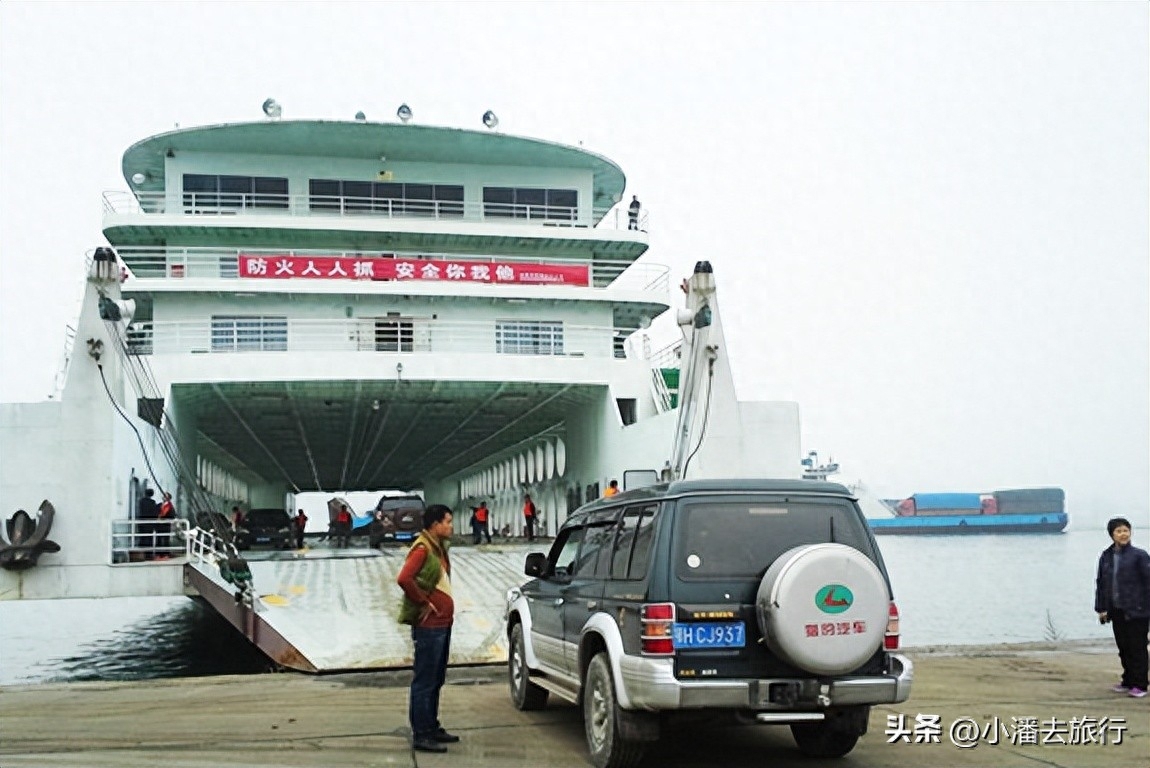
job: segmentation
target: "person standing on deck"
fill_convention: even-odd
[[[137,522],[137,535],[136,547],[149,550],[144,553],[144,557],[149,559],[154,556],[156,522],[150,522],[158,519],[159,507],[154,499],[154,491],[150,488],[146,488],[138,503],[137,520],[149,522]]]
[[[350,541],[352,530],[352,516],[346,504],[342,504],[336,518],[336,548],[348,548],[350,545]]]
[[[612,479],[604,493],[604,497],[611,497],[619,493],[618,482],[616,479]]]
[[[528,494],[524,496],[523,514],[525,521],[525,526],[524,531],[528,541],[534,541],[535,537],[535,523],[538,511],[537,507],[532,500],[531,496]]]
[[[479,505],[474,511],[473,543],[477,545],[481,543],[481,538],[486,537],[487,544],[491,544],[491,538],[489,524],[489,510],[485,501],[481,501]]]
[[[297,549],[302,549],[304,545],[304,535],[308,518],[302,509],[297,509],[297,514],[293,519],[293,525]]]
[[[638,222],[641,209],[641,204],[636,195],[634,195],[628,209],[628,230],[638,230],[639,226]]]
[[[432,504],[423,511],[423,529],[410,548],[396,581],[403,591],[399,622],[411,625],[414,649],[413,674],[409,696],[409,713],[413,749],[426,752],[447,752],[445,744],[459,742],[459,737],[446,731],[439,720],[440,693],[445,680],[454,610],[450,581],[451,568],[448,551],[453,530],[451,509],[441,504]]]
[[[165,559],[170,557],[171,533],[176,513],[170,492],[162,492],[162,502],[159,506],[157,527],[158,531],[157,545],[162,551],[156,556]]]
[[[1108,520],[1107,529],[1113,543],[1103,551],[1099,559],[1096,582],[1095,609],[1102,624],[1111,623],[1122,667],[1122,677],[1112,690],[1137,698],[1145,697],[1148,689],[1148,668],[1150,661],[1147,644],[1147,636],[1150,631],[1150,554],[1131,544],[1131,524],[1126,518],[1118,517]]]

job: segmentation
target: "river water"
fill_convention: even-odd
[[[1111,637],[1109,627],[1099,626],[1093,608],[1094,575],[1099,554],[1109,543],[1104,530],[1072,531],[1060,535],[884,536],[879,538],[901,614],[902,647],[949,644],[969,645],[1067,639],[1099,639]],[[0,602],[0,685],[73,680],[122,680],[265,672],[271,667],[267,659],[209,607],[183,597]]]

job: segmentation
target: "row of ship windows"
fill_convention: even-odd
[[[286,317],[272,316],[213,316],[211,323],[211,349],[215,352],[260,351],[286,351],[288,347],[288,325]],[[501,354],[564,355],[563,322],[555,321],[517,321],[496,321],[495,334],[496,352]],[[373,333],[369,339],[370,349],[386,352],[412,352],[416,346],[416,321],[411,319],[375,319]],[[152,340],[150,328],[145,327],[130,334],[129,343],[134,353],[151,354]]]
[[[463,185],[311,179],[309,183],[309,206],[311,210],[327,210],[392,213],[433,213],[443,216],[464,216],[464,190]],[[184,205],[187,209],[248,208],[287,209],[289,205],[288,178],[227,175],[183,174]],[[484,216],[491,217],[575,220],[578,204],[578,190],[505,187],[483,187]]]

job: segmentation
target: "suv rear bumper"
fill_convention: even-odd
[[[627,696],[619,696],[627,709],[668,710],[714,708],[747,709],[763,712],[812,712],[835,707],[903,702],[909,698],[913,676],[913,662],[901,654],[889,654],[890,671],[882,675],[834,677],[824,682],[813,678],[699,680],[679,680],[674,677],[672,660],[625,656],[620,658],[620,671]],[[793,700],[772,702],[772,691],[781,688],[793,694]]]

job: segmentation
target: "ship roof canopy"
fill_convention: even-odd
[[[626,179],[621,167],[603,156],[582,149],[547,141],[495,132],[421,125],[320,120],[270,120],[257,122],[221,124],[164,132],[135,143],[124,153],[122,165],[124,177],[137,191],[161,191],[165,189],[165,159],[168,153],[191,152],[345,158],[431,163],[587,169],[593,172],[594,208],[606,210],[621,199]],[[131,184],[132,177],[139,172],[147,178],[142,184]]]

